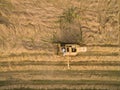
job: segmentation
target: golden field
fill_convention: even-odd
[[[120,88],[120,0],[0,0],[0,90],[119,90]],[[55,46],[54,42],[56,41],[72,42],[83,43],[87,48],[87,52],[81,52],[76,56],[72,56],[68,57],[68,56],[63,57],[62,55],[57,55]],[[70,70],[67,69],[67,63],[68,59],[70,62]],[[69,20],[73,17],[73,22]],[[60,17],[65,20],[61,21]]]

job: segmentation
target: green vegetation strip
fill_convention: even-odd
[[[71,76],[75,77],[76,76],[84,75],[93,76],[91,75],[95,76],[99,76],[103,77],[104,76],[111,77],[115,77],[116,78],[120,76],[120,71],[116,71],[110,70],[109,71],[105,70],[80,70],[82,71],[78,70],[60,70],[62,71],[58,70],[51,70],[53,71],[49,70],[38,70],[40,71],[37,70],[35,71],[14,71],[4,72],[0,72],[0,77],[3,77],[1,76],[5,77],[4,76],[7,77],[11,75],[13,76],[14,75],[18,75],[24,73],[24,74],[33,75],[33,76],[36,75],[48,75],[52,76],[50,75],[59,76],[57,75],[66,76]]]
[[[73,76],[86,75],[91,75],[92,76],[93,75],[98,76],[96,75],[102,76],[106,76],[113,77],[111,76],[115,77],[119,77],[120,75],[120,71],[113,71],[99,70],[85,70],[87,71],[83,70],[85,71],[80,70],[82,71],[72,70],[59,71],[55,70],[57,71],[40,71],[32,73],[29,74],[33,75],[37,75],[44,74],[44,75],[47,74],[51,75],[50,74],[54,75],[58,76],[56,75],[61,75],[66,76],[64,75],[69,76]]]
[[[120,86],[120,81],[108,81],[100,80],[102,81],[98,80],[38,80],[24,81],[16,81],[18,80],[14,81],[12,81],[8,80],[10,81],[0,81],[0,86],[16,85],[22,84],[27,85],[101,85],[116,86]]]
[[[39,56],[37,55],[49,56],[53,54],[49,53],[30,53],[25,52],[18,54],[12,53],[8,55],[0,56],[0,58],[5,58],[18,57],[23,57],[28,56],[26,57],[33,56]]]
[[[25,60],[27,61],[23,61],[13,62],[15,61],[8,62],[6,61],[0,62],[0,66],[1,66],[5,67],[10,65],[13,66],[18,66],[33,65],[40,65],[55,66],[65,66],[67,63],[67,61],[33,61]],[[95,65],[100,66],[120,66],[120,61],[98,61],[100,62],[96,61],[91,61],[87,60],[89,61],[81,61],[73,62],[75,61],[70,61],[70,65],[73,66],[92,66],[90,65],[94,66],[93,65],[97,66]]]
[[[36,89],[28,88],[24,88],[20,87],[22,88],[16,88],[12,89],[13,90],[41,90],[41,89]],[[7,90],[11,90],[11,89],[4,89]],[[46,90],[47,89],[43,89],[42,90]]]
[[[120,81],[111,81],[113,82],[108,81],[104,81],[100,80],[102,81],[98,80],[32,80],[32,83],[35,84],[49,85],[56,85],[54,84],[63,85],[108,85],[112,86],[110,85],[115,86],[120,86]]]
[[[107,89],[96,89],[95,87],[93,88],[89,88],[85,89],[81,88],[78,89],[74,88],[70,89],[66,87],[67,88],[51,88],[53,89],[46,88],[48,89],[44,88],[39,89],[27,88],[22,87],[20,88],[13,88],[12,90],[109,90]],[[12,89],[4,89],[6,90],[10,90]]]
[[[117,52],[104,52],[100,51],[102,52],[98,51],[90,51],[88,52],[83,52],[78,54],[78,56],[119,56],[119,53]]]
[[[66,88],[56,88],[52,89],[46,88],[48,89],[44,88],[38,89],[29,88],[25,88],[21,87],[23,88],[15,88],[11,90],[77,90],[79,89],[74,88],[70,89]],[[107,90],[109,89],[100,89],[92,88],[94,89],[90,88],[84,89],[82,88],[78,90]],[[11,89],[4,89],[6,90],[10,90]]]

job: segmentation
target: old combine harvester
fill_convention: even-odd
[[[64,56],[75,56],[79,54],[81,52],[86,52],[87,50],[87,48],[85,46],[76,44],[70,44],[66,43],[68,44],[58,44],[58,51],[57,51],[59,55],[62,54]]]
[[[60,44],[57,44],[57,46],[58,50],[57,48],[58,52],[57,50],[58,55],[61,55],[65,57],[65,56],[69,58],[68,60],[67,58],[67,66],[69,70],[70,68],[70,63],[69,63],[71,59],[72,56],[76,56],[77,55],[81,52],[86,52],[87,51],[87,47],[83,46],[84,45],[72,44],[68,43],[62,44],[58,43]]]

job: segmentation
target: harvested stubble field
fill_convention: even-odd
[[[120,10],[120,0],[0,0],[0,90],[55,90],[77,90],[120,90],[120,33],[119,28],[120,22],[120,18],[119,14]],[[82,40],[81,42],[87,46],[87,52],[80,53],[76,56],[72,57],[64,57],[60,55],[56,55],[55,48],[53,42],[57,40],[60,41],[73,41],[77,40],[78,41]],[[68,71],[67,64],[68,59],[70,62],[70,68]],[[65,15],[69,15],[69,14],[73,16],[65,18],[64,14]],[[60,22],[60,16],[64,20]],[[70,18],[74,19],[72,23]],[[66,20],[67,22],[63,22]]]
[[[119,90],[120,88],[120,54],[118,46],[117,49],[110,52],[115,53],[118,53],[116,54],[108,54],[111,53],[106,51],[105,50],[106,54],[105,56],[103,50],[103,54],[99,54],[100,51],[99,50],[95,51],[96,52],[99,51],[98,53],[96,54],[87,52],[86,53],[88,54],[81,54],[77,56],[73,57],[66,57],[55,55],[50,53],[44,54],[39,52],[33,53],[29,51],[29,52],[18,54],[14,54],[13,56],[13,53],[5,56],[5,55],[0,57],[0,89],[3,90],[30,90],[53,89],[59,89],[57,90],[69,89],[76,90],[74,89],[85,90]],[[70,70],[67,69],[67,60],[70,59]],[[94,47],[91,51],[92,52],[93,49],[95,50],[96,46],[95,48]],[[116,47],[112,47],[115,48],[116,48]]]

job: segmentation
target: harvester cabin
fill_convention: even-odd
[[[87,51],[86,47],[81,46],[77,44],[58,44],[58,53],[63,55],[64,56],[75,56],[80,52],[86,52]]]

